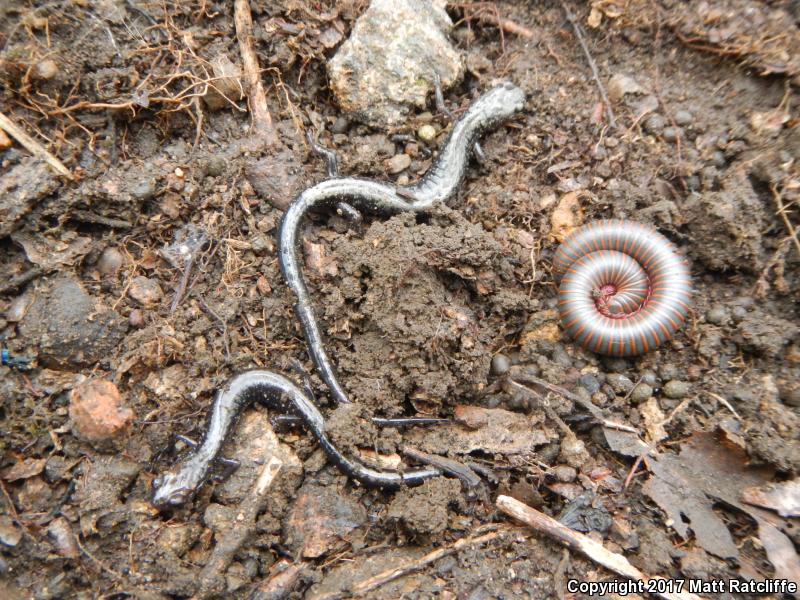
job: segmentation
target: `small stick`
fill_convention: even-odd
[[[605,427],[638,434],[638,430],[631,426],[606,419],[601,410],[589,401],[561,387],[533,375],[527,372],[523,369],[515,366],[511,368],[508,373],[508,380],[517,385],[523,387],[527,387],[520,383],[520,381],[540,386],[549,391],[557,394],[582,406],[597,422]]]
[[[8,117],[0,111],[0,129],[2,129],[35,156],[43,160],[57,172],[71,180],[74,180],[74,176],[59,159],[49,152],[38,142],[17,125]]]
[[[592,56],[589,51],[582,29],[576,18],[562,0],[559,0],[562,8],[571,24],[592,72],[595,81],[605,105],[610,127],[616,130],[617,126],[616,120],[609,98],[600,78],[597,66]]]
[[[472,471],[468,466],[460,462],[441,456],[429,454],[408,446],[403,446],[401,449],[402,454],[412,459],[435,467],[457,478],[469,489],[475,489],[480,485],[481,481],[477,474]]]
[[[265,493],[269,488],[283,466],[282,460],[273,455],[265,465],[251,493],[246,496],[236,517],[236,523],[222,537],[215,546],[211,556],[201,572],[199,590],[193,598],[198,599],[205,598],[221,591],[214,589],[220,580],[222,574],[230,564],[235,555],[255,528],[256,519],[266,503]]]
[[[789,219],[784,205],[782,200],[782,196],[776,185],[772,185],[771,189],[778,211],[781,216],[788,231],[799,253],[800,253],[800,239],[798,239],[798,235],[796,230]]]
[[[497,508],[508,515],[524,523],[533,529],[563,543],[573,550],[579,551],[595,562],[618,574],[633,580],[640,580],[646,583],[651,580],[662,579],[647,576],[635,567],[622,555],[611,552],[601,544],[582,534],[569,528],[552,518],[528,506],[509,496],[499,495],[496,501]],[[678,593],[654,593],[665,600],[701,600],[699,596],[686,592]]]
[[[482,545],[508,533],[509,529],[498,529],[497,524],[478,528],[475,536],[458,540],[450,546],[438,549],[429,553],[417,560],[407,562],[399,567],[393,568],[378,574],[355,585],[347,592],[337,592],[317,597],[317,600],[341,600],[345,598],[362,596],[398,578],[420,570],[430,564],[442,558],[456,553],[467,547]]]
[[[729,410],[738,421],[743,421],[742,417],[741,417],[729,402],[723,397],[717,394],[710,392],[705,393],[719,402]]]
[[[248,0],[234,0],[234,20],[243,63],[245,85],[250,106],[253,129],[265,137],[267,145],[277,145],[277,139],[268,107],[263,84],[261,80],[259,64],[253,43],[253,23]]]

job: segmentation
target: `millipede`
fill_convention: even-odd
[[[558,309],[562,326],[568,335],[584,348],[595,353],[618,357],[636,356],[651,351],[669,340],[683,325],[690,309],[692,286],[688,265],[673,243],[651,227],[634,221],[608,219],[588,224],[573,231],[557,249],[553,262],[553,273],[559,282]]]

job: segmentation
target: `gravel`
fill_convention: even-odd
[[[669,381],[664,385],[663,392],[667,398],[676,399],[682,399],[687,396],[691,388],[691,384],[687,382],[673,379]]]

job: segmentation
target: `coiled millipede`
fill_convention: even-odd
[[[578,228],[567,237],[556,252],[553,263],[554,276],[560,280],[558,305],[561,323],[568,335],[584,348],[596,353],[619,357],[640,355],[654,349],[670,339],[683,324],[688,314],[691,295],[691,279],[687,263],[671,242],[653,228],[637,222],[621,220],[603,220]]]

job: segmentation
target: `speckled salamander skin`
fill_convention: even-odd
[[[335,447],[326,434],[323,416],[306,393],[284,376],[268,370],[251,370],[237,375],[227,382],[216,394],[204,440],[197,450],[171,470],[157,477],[153,482],[152,502],[156,507],[178,506],[188,501],[206,480],[212,463],[217,456],[227,435],[243,410],[253,402],[261,402],[276,410],[289,412],[299,417],[315,437],[329,459],[344,473],[368,487],[395,489],[408,485],[417,485],[430,478],[442,474],[436,468],[422,468],[403,473],[374,470],[346,457]]]
[[[623,220],[603,220],[578,228],[559,247],[553,260],[553,273],[560,281],[558,304],[562,326],[575,341],[590,351],[616,357],[636,356],[651,351],[671,338],[682,326],[689,312],[692,288],[688,265],[672,243],[653,228],[636,222]]]
[[[455,124],[435,163],[418,183],[406,188],[399,188],[391,184],[356,178],[332,178],[304,190],[285,211],[279,231],[279,263],[287,283],[296,295],[296,312],[304,332],[310,355],[336,402],[350,402],[349,398],[339,382],[330,358],[324,348],[322,335],[312,305],[308,289],[302,274],[298,247],[300,226],[309,210],[334,207],[339,201],[369,213],[391,214],[407,211],[422,211],[453,196],[464,179],[469,157],[475,142],[482,133],[498,125],[523,109],[525,97],[523,90],[507,82],[493,88],[474,101]]]

